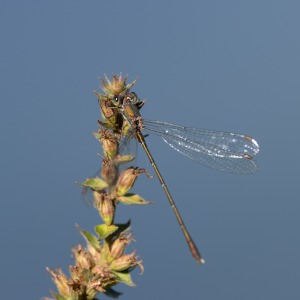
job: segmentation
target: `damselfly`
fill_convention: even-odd
[[[143,119],[139,111],[143,103],[139,99],[135,93],[129,91],[125,94],[116,95],[110,100],[113,105],[112,109],[117,109],[119,113],[128,124],[134,135],[143,148],[147,155],[151,164],[155,171],[174,212],[193,256],[198,263],[204,264],[204,260],[201,256],[186,227],[181,217],[167,186],[149,150],[142,132],[145,131],[161,136],[166,143],[174,149],[193,160],[209,167],[224,171],[235,173],[254,173],[257,169],[257,164],[253,158],[259,151],[259,146],[257,142],[249,136],[240,134],[186,127],[159,121],[152,121]]]

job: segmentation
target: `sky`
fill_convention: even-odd
[[[131,218],[136,250],[146,269],[143,275],[136,269],[132,275],[136,288],[120,285],[115,288],[124,294],[120,299],[235,299],[297,299],[300,293],[299,180],[299,135],[300,5],[298,1],[132,1],[14,1],[2,0],[0,4],[0,97],[1,101],[0,120],[1,144],[0,166],[2,205],[0,212],[1,240],[0,279],[2,299],[40,299],[56,289],[45,269],[60,267],[67,273],[67,266],[72,263],[70,247],[84,242],[74,225],[90,231],[101,222],[96,211],[84,204],[80,196],[81,189],[75,183],[93,175],[100,166],[100,146],[93,136],[100,114],[94,90],[99,90],[99,77],[122,72],[130,81],[139,78],[133,90],[147,102],[142,110],[143,117],[195,127],[243,133],[254,137],[261,146],[256,159],[260,169],[253,175],[235,175],[213,170],[195,163],[175,152],[158,137],[147,137],[148,144],[190,232],[206,261],[204,267],[196,264],[190,254],[178,225],[157,178],[140,177],[133,191],[156,203],[149,206],[118,206],[117,222],[125,222]],[[155,174],[140,148],[135,164]]]

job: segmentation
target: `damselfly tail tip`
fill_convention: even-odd
[[[202,257],[194,242],[192,240],[187,231],[186,229],[185,232],[187,235],[188,239],[188,243],[191,253],[193,257],[196,261],[198,263],[202,265],[206,264],[205,263],[205,261]]]
[[[205,264],[205,260],[199,255],[201,254],[196,254],[198,255],[193,255],[193,256],[197,263],[201,264],[199,265],[204,265]]]
[[[202,265],[206,264],[205,263],[205,260],[202,258],[200,257],[196,259],[197,263],[201,264]]]

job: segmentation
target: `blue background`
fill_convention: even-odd
[[[116,221],[125,222],[130,218],[136,242],[134,246],[144,263],[145,273],[141,277],[137,269],[133,274],[136,289],[121,285],[116,289],[124,293],[123,299],[296,299],[300,296],[299,181],[299,135],[300,5],[297,1],[40,1],[0,1],[1,66],[0,70],[1,190],[0,224],[1,228],[0,284],[2,299],[39,299],[55,288],[44,268],[61,266],[65,271],[71,262],[70,247],[83,241],[75,228],[74,223],[89,231],[100,222],[97,212],[82,203],[79,187],[73,184],[93,174],[100,167],[100,160],[96,153],[102,150],[91,134],[96,129],[99,116],[97,101],[91,90],[98,89],[100,75],[123,72],[130,79],[140,78],[134,90],[140,97],[149,99],[142,112],[145,118],[163,120],[184,125],[245,133],[254,136],[262,147],[257,159],[260,169],[255,175],[235,175],[214,171],[194,163],[181,156],[155,137],[148,137],[149,145],[191,233],[206,261],[206,266],[199,266],[192,259],[171,209],[156,178],[150,180],[145,177],[139,179],[134,190],[148,200],[156,201],[155,205],[138,207],[119,205]],[[136,163],[154,173],[141,148]]]

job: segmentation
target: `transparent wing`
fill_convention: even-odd
[[[253,157],[255,155],[259,152],[259,146],[255,140],[247,135],[194,128],[181,126],[159,121],[144,120],[145,130],[162,137],[165,142],[174,149],[193,160],[206,166],[223,171],[234,173],[254,173],[257,169],[257,165]]]
[[[84,204],[88,206],[93,206],[94,202],[94,197],[93,192],[90,188],[84,187],[83,187],[81,191],[81,197]],[[99,176],[100,170],[92,177],[89,178],[96,178],[94,177]]]
[[[119,154],[124,155],[132,155],[135,157],[137,157],[138,151],[138,143],[134,133],[133,130],[129,130],[126,135],[121,140],[119,146]]]
[[[137,141],[132,130],[130,130],[125,137],[122,137],[119,144],[119,149],[118,153],[123,156],[129,155],[134,158],[129,162],[131,163],[137,156]],[[93,192],[90,188],[84,187],[82,189],[81,196],[84,203],[88,206],[93,206],[95,201]],[[128,163],[124,164],[120,164],[118,167],[118,173],[121,173],[124,169],[128,167]],[[99,167],[98,171],[91,177],[88,178],[93,178],[97,177],[101,178],[101,167]],[[104,156],[106,155],[102,154],[104,158]]]

